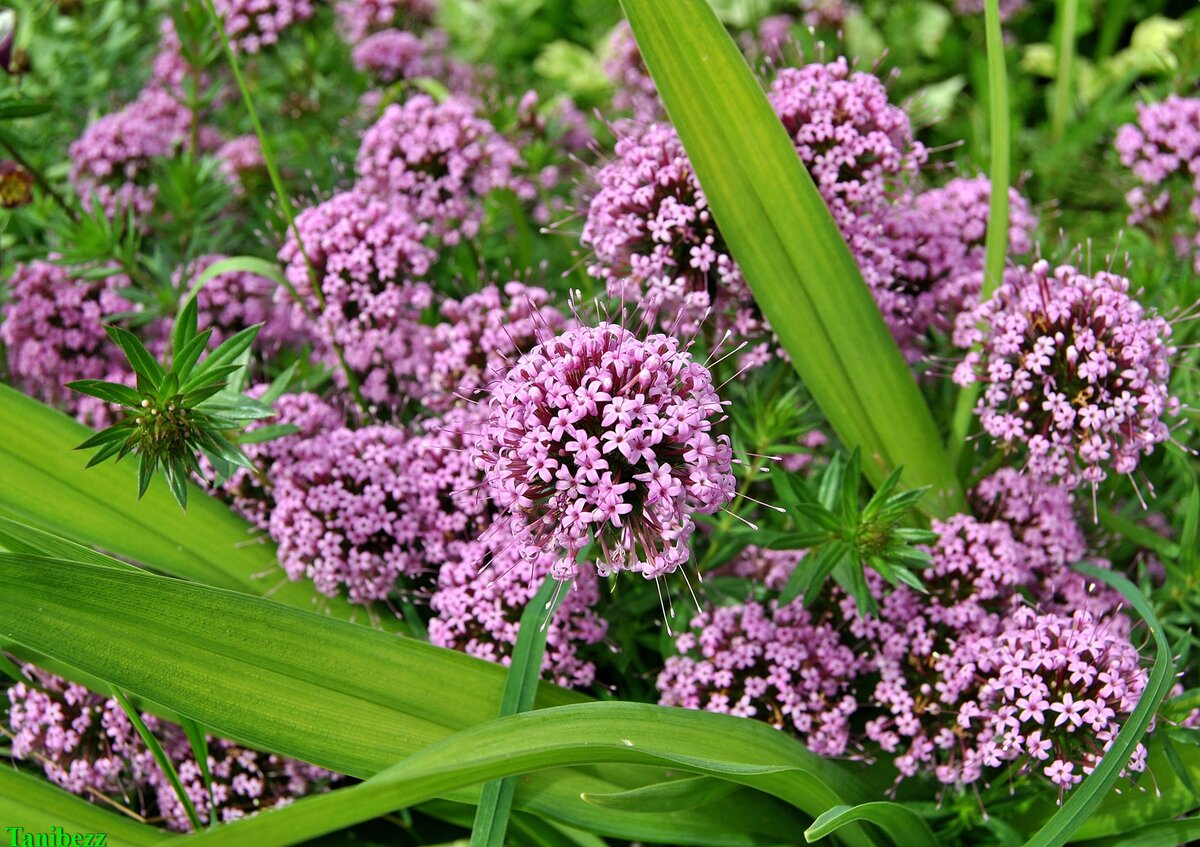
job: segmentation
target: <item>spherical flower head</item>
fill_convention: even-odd
[[[129,383],[131,375],[119,348],[110,341],[104,329],[105,316],[134,308],[118,291],[130,285],[128,278],[117,274],[99,279],[76,278],[68,268],[42,261],[16,266],[9,280],[8,300],[0,309],[0,339],[6,350],[8,376],[15,386],[39,400],[68,412],[86,425],[101,427],[116,421],[110,407],[102,401],[66,389],[67,382],[84,379],[98,379]]]
[[[1124,125],[1118,130],[1114,144],[1122,164],[1130,168],[1140,183],[1126,195],[1132,210],[1128,221],[1134,225],[1169,217],[1173,211],[1182,211],[1184,204],[1191,219],[1185,231],[1176,233],[1175,241],[1181,255],[1192,255],[1196,272],[1200,274],[1200,98],[1189,98],[1172,95],[1159,104],[1139,104],[1137,123]]]
[[[428,367],[414,381],[423,392],[418,399],[428,409],[440,411],[480,400],[490,385],[503,376],[520,355],[536,346],[542,339],[556,334],[566,327],[567,322],[562,312],[550,304],[551,294],[544,289],[512,281],[501,287],[491,285],[460,300],[445,300],[440,309],[443,320],[430,331],[427,346],[428,357],[421,362]]]
[[[675,130],[667,124],[650,124],[618,139],[613,159],[595,174],[599,189],[590,201],[580,242],[592,250],[595,259],[588,267],[589,275],[605,281],[610,296],[642,304],[644,313],[665,329],[673,328],[683,336],[693,334],[710,309],[724,316],[749,299],[749,290],[708,209],[706,198]]]
[[[429,602],[435,616],[428,624],[431,643],[509,666],[519,630],[521,614],[556,561],[553,553],[535,548],[527,551],[501,529],[480,540],[456,541],[449,545],[450,558],[439,570],[436,589]],[[588,687],[595,679],[595,665],[584,657],[586,648],[599,642],[607,632],[607,624],[592,608],[599,599],[598,577],[592,571],[580,571],[546,628],[547,642],[542,668],[556,684],[571,687]]]
[[[419,323],[421,312],[433,303],[432,288],[418,279],[427,273],[436,254],[421,241],[429,232],[408,207],[352,190],[302,212],[295,221],[300,241],[291,235],[278,255],[285,266],[285,274],[317,319],[315,328],[303,308],[291,306],[291,321],[295,332],[314,332],[317,351],[332,367],[336,380],[345,381],[334,347],[341,346],[347,366],[357,375],[364,399],[382,406],[395,406],[407,399],[409,388],[405,376],[423,372],[424,330]],[[323,302],[313,293],[306,254],[321,289]],[[287,297],[286,291],[276,290],[277,299]]]
[[[510,532],[522,542],[557,553],[555,572],[559,577],[574,573],[576,556],[594,538],[601,551],[595,566],[601,575],[629,569],[651,579],[671,572],[688,560],[694,513],[712,514],[731,498],[734,486],[728,438],[711,433],[722,408],[709,371],[672,337],[654,333],[643,339],[621,326],[606,322],[568,330],[525,353],[493,388],[475,460],[511,526]]]
[[[310,392],[283,394],[273,405],[277,416],[249,426],[246,431],[252,432],[264,426],[294,426],[298,431],[265,441],[241,445],[244,453],[255,465],[255,471],[239,467],[220,487],[221,493],[243,517],[260,529],[267,531],[275,504],[273,480],[277,472],[286,472],[295,458],[294,451],[302,443],[343,427],[345,423],[344,413],[319,396]],[[248,395],[258,399],[267,388],[266,383],[250,388]]]
[[[437,10],[436,0],[341,0],[336,5],[339,29],[349,43],[356,43],[374,33],[393,28],[404,29],[415,29],[431,22]]]
[[[352,59],[357,69],[370,75],[382,85],[391,85],[401,81],[429,77],[446,83],[451,91],[464,92],[470,89],[474,81],[473,69],[448,56],[449,36],[441,30],[430,30],[421,35],[397,29],[386,29],[368,36],[352,48]]]
[[[7,209],[14,209],[29,204],[33,200],[32,189],[34,182],[33,174],[12,160],[1,160],[0,165],[0,208]]]
[[[1111,471],[1130,475],[1141,458],[1170,436],[1162,417],[1177,410],[1178,402],[1169,395],[1171,326],[1162,318],[1148,314],[1128,293],[1130,280],[1108,271],[1089,276],[1066,264],[1052,270],[1043,260],[1031,268],[1010,273],[991,299],[958,318],[954,340],[964,349],[978,342],[982,352],[969,354],[953,373],[958,384],[983,383],[985,387],[976,411],[986,432],[1007,447],[1027,446],[1029,472],[1043,480],[1102,482]]]
[[[837,221],[850,211],[876,208],[899,191],[905,181],[916,174],[928,156],[924,145],[914,140],[910,119],[903,109],[890,103],[886,86],[873,74],[853,70],[844,57],[833,61],[780,70],[767,95]]]
[[[976,307],[984,273],[986,229],[990,202],[990,180],[984,176],[954,179],[942,187],[906,196],[875,214],[856,218],[845,230],[889,326],[907,359],[913,363],[927,355],[932,338],[950,336],[957,314]],[[1008,240],[1010,256],[1026,255],[1032,250],[1037,221],[1027,201],[1016,189],[1009,188],[1010,223]]]
[[[1021,769],[1045,776],[1063,791],[1072,788],[1094,769],[1136,706],[1149,676],[1123,629],[1081,610],[1072,615],[1040,614],[1025,606],[1015,610],[1000,633],[979,643],[973,657],[976,673],[987,679],[974,698],[964,701],[959,709],[960,724],[969,717],[982,765],[1021,761]],[[1128,776],[1145,768],[1146,750],[1140,743],[1121,773]]]
[[[253,54],[278,42],[280,34],[290,26],[308,20],[314,13],[313,0],[213,0],[215,10],[220,16],[231,45],[235,51],[249,54]]]
[[[449,245],[476,235],[482,222],[482,199],[493,191],[507,187],[528,198],[533,187],[513,176],[521,161],[518,150],[498,133],[489,121],[477,115],[472,104],[455,96],[440,103],[425,94],[415,94],[402,104],[391,104],[363,137],[356,164],[360,189],[379,196],[402,198],[418,220],[430,222],[433,233]]]
[[[631,29],[626,21],[622,20],[613,30],[605,49],[604,71],[615,87],[612,102],[614,110],[630,113],[635,122],[641,123],[656,121],[662,118],[663,108],[656,86],[645,66]]]
[[[677,637],[676,646],[681,655],[669,657],[656,682],[662,704],[761,719],[798,735],[808,748],[819,755],[838,756],[845,753],[851,732],[850,721],[858,708],[852,687],[865,663],[843,642],[837,629],[827,621],[815,619],[799,600],[784,607],[773,601],[765,606],[755,602],[703,612],[692,621],[691,630]]]

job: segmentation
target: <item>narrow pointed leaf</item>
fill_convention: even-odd
[[[839,230],[742,55],[705,0],[621,0],[642,55],[692,163],[715,218],[758,303],[822,412],[847,448],[862,447],[865,474],[877,484],[893,469],[903,464],[905,487],[932,486],[931,495],[921,505],[936,517],[963,509],[961,488],[931,414]]]
[[[122,349],[135,372],[142,379],[156,387],[164,374],[161,366],[145,347],[141,340],[127,330],[114,325],[107,325],[105,329],[110,338]]]
[[[99,380],[79,380],[68,383],[66,387],[78,392],[115,404],[136,407],[140,404],[142,397],[138,392],[127,386],[116,383]]]
[[[692,808],[728,794],[737,789],[734,784],[707,776],[696,776],[676,779],[628,791],[612,794],[587,794],[582,798],[587,802],[607,808],[617,808],[650,813]]]

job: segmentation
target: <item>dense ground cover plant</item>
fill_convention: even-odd
[[[171,831],[221,843],[313,843],[335,831],[360,843],[571,843],[763,844],[832,838],[855,844],[1190,843],[1196,827],[1200,509],[1196,445],[1196,320],[1200,302],[1200,16],[1186,4],[1061,2],[618,2],[101,0],[23,4],[0,15],[0,377],[0,474],[0,756],[0,827],[113,831],[112,843],[149,844]]]

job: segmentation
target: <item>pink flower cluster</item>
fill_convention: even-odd
[[[220,15],[227,35],[234,50],[245,53],[253,54],[278,42],[280,34],[287,28],[310,18],[315,12],[313,0],[213,0],[215,10]]]
[[[374,33],[391,28],[414,29],[431,22],[437,10],[436,0],[339,0],[336,6],[340,29],[350,43],[356,43]]]
[[[275,508],[269,513],[269,532],[279,546],[278,559],[291,581],[310,578],[319,592],[333,597],[345,586],[352,602],[366,604],[388,598],[401,576],[418,577],[425,569],[425,563],[409,546],[418,536],[420,517],[406,509],[405,488],[422,482],[426,478],[411,466],[408,440],[404,431],[381,424],[357,430],[336,429],[293,445],[274,479]]]
[[[1172,235],[1180,255],[1191,255],[1195,271],[1200,274],[1200,98],[1188,98],[1173,95],[1158,104],[1138,104],[1137,123],[1123,125],[1116,135],[1115,146],[1123,165],[1130,168],[1141,184],[1130,190],[1126,196],[1132,211],[1128,221],[1135,225],[1165,217],[1187,200],[1187,208],[1191,218],[1191,235],[1179,230]],[[1178,188],[1171,184],[1173,180],[1178,180]]]
[[[236,192],[240,192],[248,176],[258,173],[266,174],[266,163],[259,140],[255,134],[237,137],[226,142],[217,150],[216,156],[220,163],[221,172],[228,180]]]
[[[1162,415],[1177,411],[1179,401],[1169,396],[1171,326],[1163,319],[1149,314],[1128,294],[1129,280],[1108,271],[1089,276],[1066,264],[1052,270],[1044,260],[1029,268],[1011,272],[992,298],[958,317],[953,341],[964,349],[979,344],[955,369],[954,378],[960,385],[980,382],[986,386],[976,411],[986,432],[1006,446],[1026,445],[1029,471],[1040,478],[1100,483],[1111,469],[1120,474],[1131,474],[1141,458],[1170,436]]]
[[[650,579],[671,572],[688,560],[694,512],[713,513],[732,497],[734,483],[728,439],[710,432],[722,409],[708,369],[693,359],[676,338],[654,333],[643,339],[621,326],[603,322],[598,326],[573,328],[540,344],[520,358],[493,390],[475,459],[518,542],[558,554],[553,573],[560,578],[575,574],[577,554],[594,538],[601,551],[595,565],[601,575],[632,569]]]
[[[532,550],[529,555],[501,531],[495,531],[482,540],[453,541],[448,546],[449,559],[438,571],[437,586],[429,602],[435,616],[429,623],[430,642],[508,666],[519,631],[521,614],[554,564],[553,552]],[[595,679],[595,664],[582,656],[580,648],[598,643],[606,634],[607,624],[593,609],[600,597],[596,573],[582,570],[547,625],[547,646],[542,668],[558,684],[570,687],[589,687]]]
[[[954,179],[942,187],[920,192],[873,216],[858,219],[844,227],[863,265],[887,324],[911,363],[926,355],[931,335],[950,336],[957,314],[976,307],[984,270],[984,245],[990,201],[990,180],[985,176]],[[1037,220],[1024,197],[1010,187],[1008,256],[1026,256],[1032,249]]]
[[[365,192],[403,203],[419,221],[428,222],[432,232],[448,245],[476,235],[482,222],[482,199],[496,189],[509,188],[527,200],[532,196],[532,186],[513,175],[521,162],[520,154],[487,120],[477,115],[472,103],[454,96],[440,103],[425,94],[415,94],[402,104],[392,104],[364,135],[356,163],[359,187]]]
[[[149,214],[155,203],[157,188],[146,176],[152,159],[171,157],[183,147],[190,134],[191,114],[169,91],[153,86],[142,91],[138,98],[117,112],[105,116],[88,126],[82,136],[70,145],[71,170],[70,175],[71,184],[85,205],[91,206],[93,194],[106,214],[112,217],[130,208],[138,217]]]
[[[368,36],[354,46],[351,54],[356,69],[370,74],[382,85],[391,85],[399,81],[429,77],[446,83],[451,91],[464,92],[470,89],[475,75],[471,67],[456,61],[448,56],[449,36],[440,30],[430,30],[421,35],[397,29],[386,29]]]
[[[301,307],[291,306],[293,324],[297,332],[316,331],[319,352],[332,365],[336,379],[344,380],[333,346],[341,346],[346,363],[358,377],[364,398],[382,406],[396,406],[408,396],[407,376],[421,372],[425,354],[419,322],[422,310],[433,304],[433,291],[426,283],[414,280],[426,274],[436,254],[422,242],[428,231],[404,204],[388,202],[351,189],[301,213],[295,220],[300,242],[292,234],[279,253],[279,260],[286,264],[285,275],[308,304],[308,311],[316,315],[315,328]],[[306,254],[321,290],[320,298],[312,289]]]
[[[1002,22],[1006,22],[1025,9],[1029,4],[1029,0],[999,0],[999,17]],[[955,9],[959,15],[982,15],[984,11],[984,0],[955,0]]]
[[[698,615],[690,625],[700,633],[686,632],[675,640],[681,655],[668,658],[657,682],[661,704],[762,719],[779,729],[786,728],[798,735],[813,752],[828,756],[844,755],[851,737],[850,717],[858,710],[852,684],[865,663],[843,644],[835,627],[829,621],[814,619],[798,600],[784,607],[773,600],[765,606],[753,601],[738,606],[724,607]]]
[[[301,345],[303,338],[290,323],[290,306],[277,301],[277,285],[274,281],[247,271],[227,271],[208,280],[196,294],[199,330],[213,328],[212,342],[214,346],[237,332],[257,324],[262,325],[254,345],[256,350],[276,352],[282,347]],[[219,254],[208,254],[195,258],[188,267],[188,289],[200,275],[214,264],[227,258]],[[168,336],[172,324],[165,321],[162,330],[164,336]],[[176,286],[181,282],[181,272],[176,272]]]
[[[70,413],[85,425],[101,427],[113,422],[109,406],[102,401],[73,392],[64,385],[75,380],[95,378],[127,383],[132,377],[118,348],[108,338],[103,327],[105,316],[134,308],[118,291],[131,283],[119,274],[91,280],[76,277],[68,268],[41,261],[16,266],[9,280],[8,300],[1,308],[0,339],[6,350],[8,375],[16,386],[33,397]]]
[[[420,362],[422,369],[414,381],[420,402],[428,409],[442,411],[465,402],[477,402],[490,386],[500,379],[517,359],[544,339],[557,334],[568,325],[563,313],[550,304],[551,292],[512,280],[501,289],[493,284],[460,300],[445,300],[440,307],[442,321],[429,330],[425,346],[428,356]]]
[[[8,718],[14,758],[37,760],[52,783],[93,800],[97,794],[124,804],[141,802],[140,812],[146,817],[163,816],[172,830],[188,831],[192,828],[184,809],[168,780],[115,698],[108,699],[28,664],[22,669],[33,682],[16,684],[7,691],[10,707]],[[186,734],[180,727],[143,713],[142,720],[154,732],[175,769],[202,822],[207,823],[215,813],[220,821],[228,821],[287,803],[300,796],[324,789],[337,775],[301,762],[242,748],[224,739],[208,738],[214,809]]]
[[[748,289],[708,209],[706,199],[675,130],[667,124],[651,124],[617,140],[614,159],[596,173],[597,192],[591,197],[580,243],[592,250],[596,260],[587,267],[590,275],[604,281],[610,296],[643,304],[644,313],[664,327],[673,327],[685,337],[693,333],[711,308],[724,315],[750,296]]]
[[[887,88],[879,78],[867,72],[855,71],[844,57],[832,61],[782,69],[771,85],[767,96],[839,224],[850,215],[872,210],[899,194],[906,181],[914,177],[929,156],[923,144],[914,140],[910,120],[902,108],[890,104]]]
[[[295,449],[307,440],[323,438],[326,434],[344,426],[344,414],[311,391],[297,394],[283,394],[273,405],[277,416],[247,428],[250,433],[264,426],[288,425],[297,427],[297,432],[261,442],[242,444],[242,449],[255,465],[255,471],[239,467],[220,487],[221,492],[241,515],[263,531],[269,529],[271,515],[275,508],[274,479],[280,473],[286,473],[295,459]],[[259,385],[246,392],[255,397],[261,396],[267,385]]]

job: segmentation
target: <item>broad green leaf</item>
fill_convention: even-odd
[[[455,732],[491,719],[498,712],[505,674],[502,667],[444,649],[280,605],[274,601],[130,570],[16,554],[0,554],[0,595],[6,598],[6,613],[0,619],[0,645],[10,641],[52,657],[200,723],[214,735],[360,777],[368,777]],[[734,811],[748,804],[719,801],[694,810],[652,817],[597,807],[580,800],[581,793],[615,793],[665,779],[663,773],[623,764],[619,767],[532,773],[520,780],[514,805],[584,829],[636,840],[743,845],[782,840],[801,823],[769,797],[755,799],[751,824]],[[763,731],[812,767],[833,794],[826,805],[860,801],[853,778],[838,765],[817,758],[780,733],[748,721],[732,721],[747,732]],[[543,707],[584,701],[584,696],[542,683],[536,704]],[[681,750],[721,749],[735,743],[729,733],[709,739],[707,747],[681,746]],[[452,799],[477,803],[478,789]],[[586,738],[588,731],[576,726],[576,738]]]
[[[255,844],[259,847],[290,845],[481,781],[552,767],[607,763],[650,764],[712,776],[774,795],[813,816],[834,802],[837,792],[823,771],[831,765],[764,724],[711,713],[632,703],[608,702],[566,706],[504,717],[463,731],[425,749],[361,785],[298,801],[292,805],[189,837],[197,845]],[[840,835],[850,845],[877,844],[865,831],[851,824]],[[752,819],[744,813],[736,823],[745,827]]]
[[[143,562],[165,572],[218,587],[256,594],[270,593],[274,600],[297,607],[317,609],[340,619],[367,618],[367,612],[338,598],[314,599],[311,584],[288,582],[277,564],[274,545],[255,535],[252,527],[219,502],[195,488],[190,491],[188,512],[182,513],[164,485],[153,485],[139,503],[135,498],[136,468],[128,462],[97,466],[82,474],[85,461],[73,448],[93,433],[69,418],[5,385],[0,386],[0,477],[0,514],[84,544],[98,547],[132,561]],[[386,614],[376,624],[395,632],[403,624]]]
[[[1107,798],[1137,745],[1143,738],[1163,699],[1169,692],[1174,682],[1174,665],[1170,645],[1150,603],[1136,586],[1119,573],[1080,564],[1078,571],[1118,589],[1133,608],[1144,620],[1154,638],[1156,655],[1146,686],[1136,706],[1096,768],[1070,793],[1061,808],[1026,842],[1026,847],[1057,847],[1067,842],[1072,835]]]
[[[894,468],[904,465],[905,487],[932,487],[922,506],[939,518],[965,508],[961,488],[931,414],[837,226],[742,55],[704,0],[621,0],[644,59],[690,159],[717,222],[758,303],[815,400],[845,446],[863,449],[865,475],[877,485]]]
[[[938,847],[938,842],[925,820],[915,811],[900,803],[879,801],[853,806],[840,806],[830,809],[818,817],[804,833],[805,840],[810,843],[820,840],[840,830],[846,825],[860,821],[872,822],[889,835],[893,842],[901,847]]]
[[[138,822],[120,813],[72,794],[52,784],[43,777],[30,775],[6,766],[0,768],[0,827],[21,827],[29,832],[49,832],[56,826],[69,833],[106,833],[108,847],[148,847],[152,845],[175,844],[180,842],[180,837]],[[0,828],[0,843],[8,845],[11,834]]]

